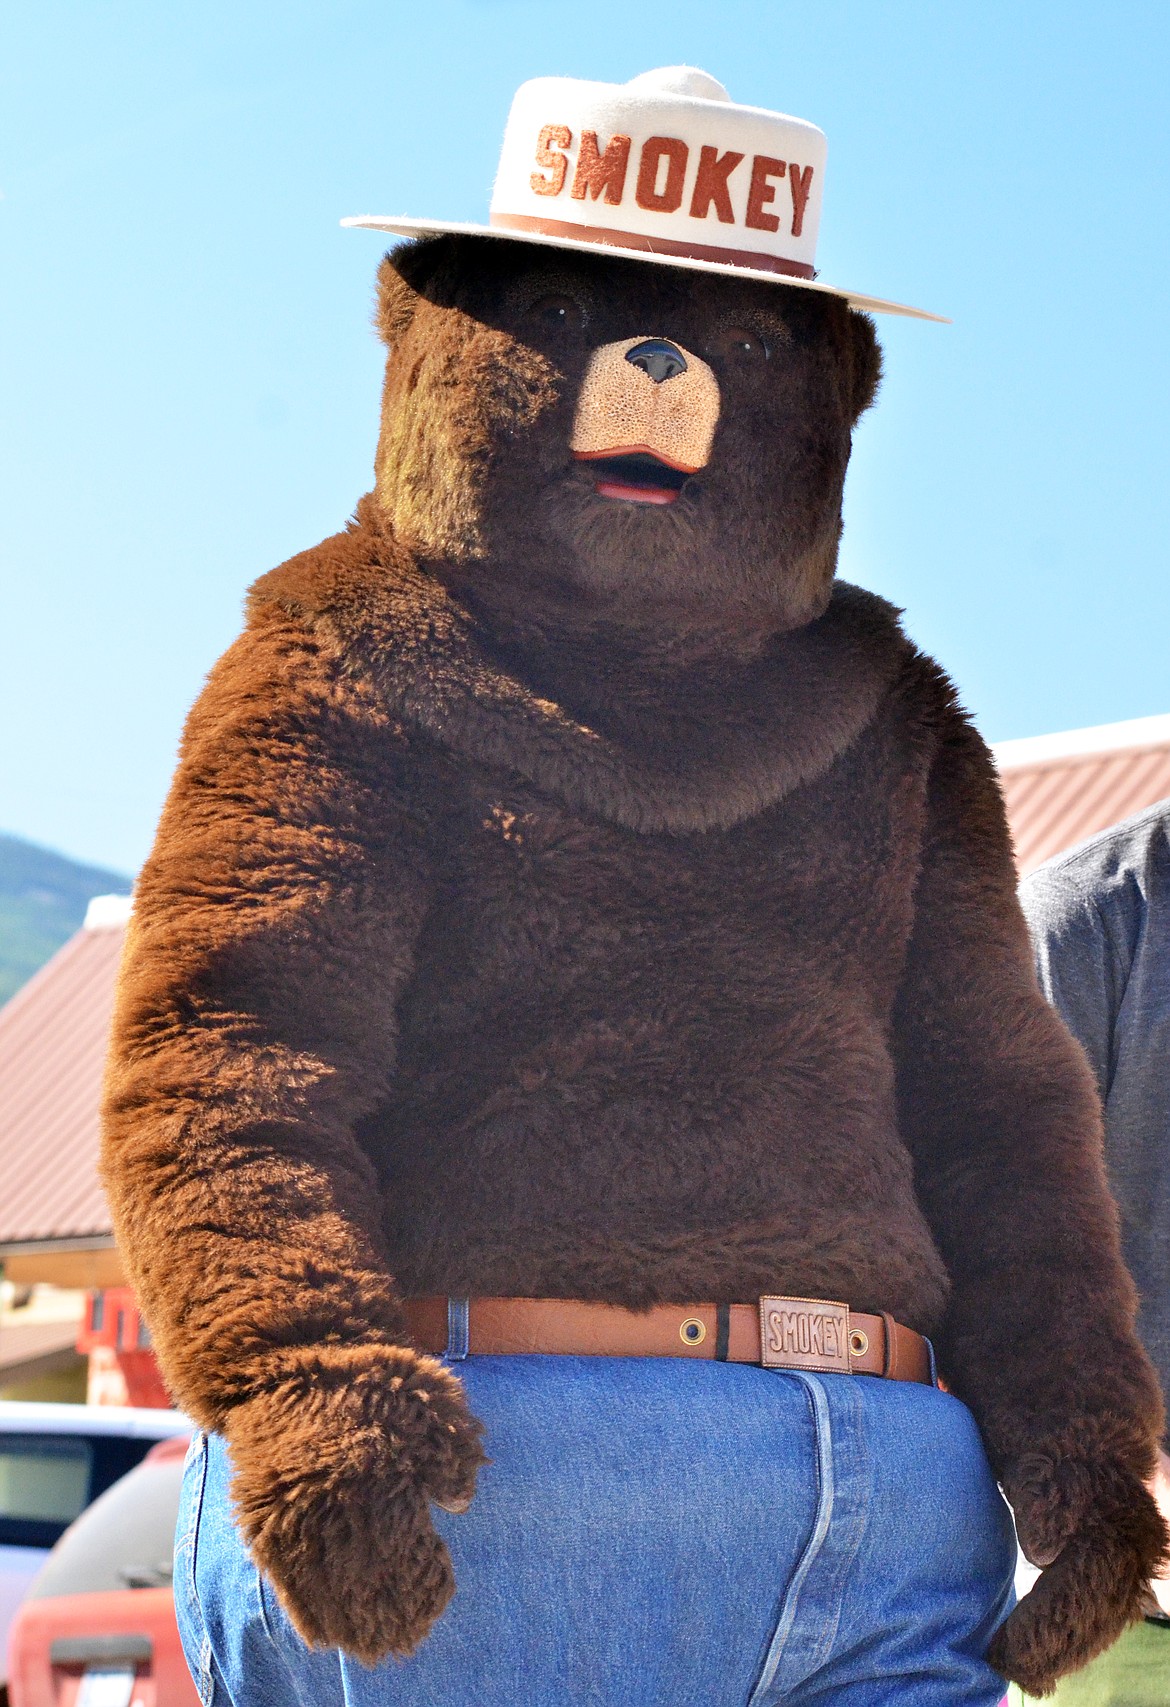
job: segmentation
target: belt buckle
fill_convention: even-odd
[[[760,1320],[761,1362],[766,1368],[799,1369],[817,1372],[852,1373],[849,1346],[849,1308],[843,1302],[766,1295],[759,1300]]]

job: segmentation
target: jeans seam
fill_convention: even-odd
[[[851,1385],[846,1391],[850,1404],[850,1429],[853,1458],[850,1468],[850,1481],[853,1489],[855,1506],[859,1501],[862,1514],[870,1509],[872,1495],[872,1465],[870,1460],[868,1435],[861,1418],[857,1387]],[[852,1523],[852,1538],[842,1534],[840,1521],[838,1528],[838,1583],[843,1586],[859,1553],[864,1538],[865,1522]],[[821,1628],[821,1648],[818,1667],[827,1664],[838,1635],[843,1607],[842,1594],[838,1592],[832,1615]]]
[[[199,1597],[196,1577],[199,1534],[206,1490],[208,1463],[207,1437],[203,1431],[197,1431],[188,1450],[198,1459],[198,1476],[197,1491],[190,1503],[188,1523],[182,1536],[178,1538],[175,1551],[176,1563],[183,1562],[183,1588],[188,1607],[199,1630],[199,1676],[194,1680],[202,1707],[212,1707],[215,1690],[215,1684],[212,1667],[212,1646]]]
[[[789,1583],[761,1673],[749,1698],[748,1707],[763,1707],[766,1693],[771,1690],[782,1658],[784,1646],[795,1622],[802,1589],[829,1533],[835,1494],[831,1419],[826,1395],[822,1383],[813,1375],[794,1372],[803,1385],[813,1418],[816,1449],[817,1505],[811,1534]]]
[[[255,1572],[256,1590],[261,1624],[269,1642],[276,1653],[280,1656],[280,1651],[269,1618],[268,1607],[265,1592],[265,1582],[263,1574],[253,1560],[253,1567]]]

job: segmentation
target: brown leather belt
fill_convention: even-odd
[[[441,1356],[540,1354],[702,1358],[818,1372],[863,1373],[933,1385],[933,1356],[929,1341],[885,1314],[858,1314],[839,1302],[768,1296],[753,1304],[660,1305],[640,1312],[613,1305],[559,1299],[426,1297],[406,1300],[403,1307],[410,1336],[418,1349]]]

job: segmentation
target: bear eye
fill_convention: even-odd
[[[729,367],[749,368],[768,360],[770,352],[763,338],[757,333],[745,326],[735,325],[722,329],[712,341],[711,348],[714,355]]]
[[[582,332],[585,321],[585,314],[581,304],[571,297],[563,294],[549,294],[541,297],[528,308],[526,316],[529,323],[547,334],[570,336]]]

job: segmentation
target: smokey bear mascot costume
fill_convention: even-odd
[[[878,384],[872,301],[814,278],[825,138],[807,123],[737,104],[707,75],[678,67],[618,86],[548,78],[522,87],[511,114],[488,228],[361,219],[414,238],[382,263],[378,318],[389,353],[374,489],[347,530],[265,576],[194,711],[128,939],[107,1085],[105,1166],[121,1245],[176,1399],[201,1425],[187,1465],[174,1589],[185,1646],[205,1703],[652,1707],[835,1703],[994,1707],[1007,1675],[1042,1693],[1136,1618],[1165,1536],[1145,1486],[1162,1420],[1155,1380],[1135,1341],[1090,1072],[1034,983],[996,774],[946,678],[875,595],[833,581],[851,431]],[[1013,1529],[998,1481],[1041,1578],[1012,1613]]]

